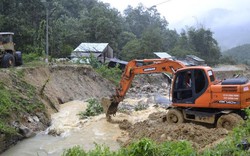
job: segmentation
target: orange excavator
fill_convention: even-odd
[[[131,60],[126,66],[121,78],[119,86],[116,90],[116,93],[109,98],[102,98],[102,105],[106,114],[107,120],[111,119],[111,115],[115,115],[117,111],[119,103],[123,100],[130,86],[135,75],[140,74],[162,73],[166,72],[173,74],[172,91],[172,103],[167,112],[166,119],[168,123],[181,123],[185,121],[192,121],[212,124],[215,126],[230,129],[247,117],[244,109],[250,107],[250,84],[246,78],[232,78],[221,81],[216,79],[213,70],[207,66],[185,66],[181,61],[166,59],[146,59],[142,60]]]

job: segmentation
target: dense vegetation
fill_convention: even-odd
[[[250,44],[243,44],[245,45],[238,46],[228,50],[224,52],[223,51],[223,56],[231,60],[232,61],[245,64],[250,65]]]
[[[52,57],[68,57],[72,50],[82,42],[101,42],[110,43],[110,46],[114,49],[116,57],[126,60],[137,58],[150,58],[155,57],[153,52],[160,51],[164,51],[176,56],[182,57],[186,54],[194,54],[206,60],[208,64],[212,65],[218,63],[220,55],[220,50],[217,41],[213,38],[213,34],[209,29],[202,27],[198,28],[188,27],[179,34],[174,30],[169,30],[167,20],[161,16],[155,7],[146,8],[142,5],[138,5],[135,9],[129,5],[122,15],[116,8],[111,8],[109,4],[102,3],[95,0],[74,0],[70,1],[64,0],[48,0],[44,2],[36,0],[2,0],[0,3],[0,31],[11,31],[16,34],[15,39],[17,49],[25,53],[35,53],[43,56],[45,47],[46,6],[48,10],[49,38],[49,55]]]

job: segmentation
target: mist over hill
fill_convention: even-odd
[[[238,46],[230,49],[224,52],[223,51],[223,55],[228,56],[232,58],[238,63],[242,63],[250,65],[250,44],[243,44],[245,45]]]
[[[249,10],[244,10],[244,9],[240,11],[230,10],[220,8],[216,8],[208,11],[200,15],[194,16],[195,21],[196,19],[196,24],[193,26],[209,28],[214,34],[215,39],[217,40],[222,51],[224,51],[237,46],[245,44],[250,43],[250,20],[249,16],[250,12]]]

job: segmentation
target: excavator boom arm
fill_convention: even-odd
[[[106,102],[102,102],[103,107],[107,117],[111,115],[116,113],[118,105],[124,98],[130,86],[135,75],[140,74],[161,73],[163,72],[174,73],[179,69],[185,67],[185,65],[179,61],[166,59],[145,59],[141,60],[133,60],[129,62],[126,66],[121,78],[119,86],[116,90],[115,94],[111,96],[110,100],[103,100]],[[141,64],[147,64],[145,65],[139,65]]]
[[[171,73],[175,73],[178,69],[185,67],[185,65],[178,61],[175,61],[167,59],[146,59],[142,60],[133,60],[129,62],[128,63],[122,76],[120,81],[120,85],[118,89],[117,87],[117,91],[116,95],[122,98],[125,96],[127,91],[131,85],[133,79],[135,75],[140,74],[160,73],[165,72]],[[138,65],[141,63],[147,63],[147,65],[141,65],[143,66]]]

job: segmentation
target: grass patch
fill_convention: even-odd
[[[18,134],[17,130],[15,128],[8,125],[3,121],[0,120],[0,132],[5,134],[14,135]]]
[[[0,132],[6,134],[16,134],[17,132],[13,126],[11,125],[11,121],[18,116],[23,113],[30,113],[32,114],[38,111],[43,111],[45,110],[45,106],[39,101],[37,96],[35,87],[20,79],[20,78],[16,72],[10,74],[11,85],[9,84],[5,84],[2,82],[0,82],[0,96],[1,94],[0,103]],[[17,121],[21,120],[20,118],[16,118]]]
[[[87,152],[78,146],[72,148],[65,151],[64,150],[63,156],[97,156],[101,155],[106,156],[154,156],[173,156],[171,155],[178,156],[191,156],[196,154],[195,150],[192,148],[190,143],[185,141],[179,142],[166,142],[162,144],[156,144],[155,142],[148,139],[142,139],[138,141],[133,143],[126,148],[121,148],[120,150],[116,151],[111,151],[108,147],[97,145],[96,145],[95,149],[91,150]]]
[[[24,78],[25,74],[23,69],[17,69],[16,72],[17,77],[22,78]]]
[[[37,53],[29,53],[27,54],[26,53],[22,54],[23,63],[24,62],[26,63],[36,61],[40,61],[40,57],[42,57]]]
[[[97,99],[93,98],[90,99],[86,101],[88,102],[87,109],[84,111],[79,113],[81,119],[87,118],[87,117],[91,116],[95,116],[101,114],[103,111],[103,109],[100,103]]]
[[[22,66],[34,67],[38,67],[39,65],[39,67],[48,65],[48,63],[46,63],[44,57],[37,53],[31,53],[27,54],[23,54],[22,57],[24,65]]]
[[[19,109],[18,105],[15,105],[13,101],[12,100],[12,94],[10,90],[6,89],[4,85],[1,82],[0,84],[0,96],[1,94],[0,103],[0,115],[1,119],[7,117],[10,113],[10,112],[14,110]]]

